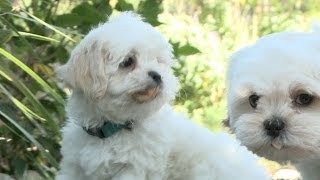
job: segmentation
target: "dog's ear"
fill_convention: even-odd
[[[227,118],[222,121],[223,126],[226,127],[230,128],[230,120],[228,116]]]
[[[230,122],[230,117],[228,116],[227,118],[222,121],[223,127],[225,127],[232,133],[234,133],[234,129],[232,127],[231,129]]]
[[[72,51],[70,58],[67,63],[59,67],[55,70],[57,77],[65,83],[69,87],[74,90],[79,90],[83,92],[86,96],[93,99],[97,99],[103,96],[107,89],[108,80],[106,72],[106,63],[109,56],[106,49],[99,45],[97,41],[81,43]]]

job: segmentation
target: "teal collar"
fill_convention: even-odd
[[[123,129],[132,130],[133,120],[128,120],[130,121],[126,121],[125,124],[116,124],[109,121],[106,121],[101,127],[95,128],[87,128],[83,127],[83,130],[87,132],[90,135],[98,137],[102,139],[105,138],[107,138],[113,135]]]

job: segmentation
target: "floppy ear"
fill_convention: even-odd
[[[89,42],[81,43],[72,51],[71,56],[67,63],[57,68],[56,71],[57,77],[63,81],[67,86],[76,91],[79,90],[83,92],[86,96],[92,99],[97,99],[103,96],[107,89],[108,80],[106,72],[106,64],[108,56],[107,51],[95,41],[93,42]]]
[[[226,127],[230,128],[230,121],[228,116],[227,118],[222,121],[223,126]]]

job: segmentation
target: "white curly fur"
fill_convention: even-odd
[[[262,156],[280,162],[292,161],[301,172],[305,180],[318,180],[320,176],[320,123],[319,119],[320,115],[320,34],[317,32],[303,33],[305,32],[282,32],[266,36],[257,41],[254,45],[241,49],[232,56],[228,72],[227,85],[228,83],[228,102],[229,124],[242,144]],[[266,120],[272,118],[272,116],[280,117],[284,120],[285,126],[279,137],[273,138],[267,135],[263,125]],[[311,94],[314,98],[311,104],[306,106],[301,106],[296,103],[298,95],[303,93]],[[251,107],[248,99],[251,94],[256,94],[260,96],[256,109]]]
[[[125,12],[92,30],[73,51],[68,62],[57,69],[57,75],[74,91],[69,98],[66,109],[68,117],[63,133],[62,152],[63,157],[56,180],[100,180],[105,179],[120,180],[213,180],[228,180],[241,179],[245,180],[268,179],[263,169],[257,165],[257,158],[229,135],[222,133],[214,135],[208,130],[197,125],[183,116],[173,111],[168,103],[173,99],[178,88],[178,83],[171,70],[173,63],[172,48],[164,37],[148,24],[143,22],[139,16],[129,12]],[[120,124],[131,118],[135,121],[132,130],[122,130],[110,137],[103,139],[87,134],[81,127],[100,127],[103,123],[105,118]],[[149,95],[150,86],[155,83],[147,73],[151,71],[161,74],[162,83],[161,90],[154,96]],[[125,68],[120,65],[123,61],[127,61],[129,56],[135,60],[133,65]]]

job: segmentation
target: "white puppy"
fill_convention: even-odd
[[[66,108],[68,116],[67,124],[63,129],[62,156],[61,169],[56,178],[60,180],[105,180],[109,179],[116,180],[196,180],[228,180],[241,179],[246,180],[267,179],[264,171],[257,166],[255,156],[231,137],[226,134],[221,134],[214,136],[206,129],[198,126],[181,115],[174,113],[168,103],[173,99],[178,88],[178,82],[170,69],[173,63],[172,48],[165,38],[150,25],[142,21],[140,17],[132,13],[123,13],[94,29],[88,34],[72,52],[70,60],[64,65],[57,69],[57,74],[73,91]]]
[[[227,85],[228,83],[228,103],[229,125],[243,145],[244,145],[259,155],[280,162],[290,161],[294,163],[301,172],[305,180],[320,180],[320,34],[314,33],[283,32],[266,36],[257,41],[254,45],[245,48],[237,52],[232,56],[228,72]]]

